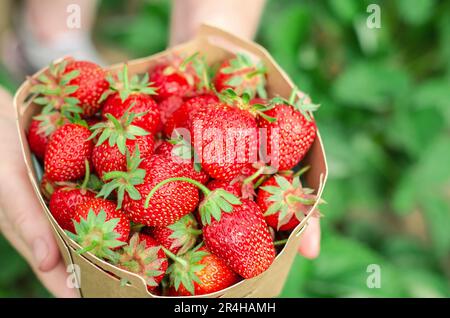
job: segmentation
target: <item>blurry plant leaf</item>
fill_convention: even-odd
[[[409,24],[416,26],[421,25],[427,22],[432,16],[434,12],[434,8],[436,7],[436,0],[416,0],[412,2],[409,0],[398,0],[394,2],[396,5],[398,14],[403,20]]]
[[[366,11],[362,11],[362,1],[356,0],[327,0],[328,4],[333,12],[337,15],[340,20],[345,23],[350,24],[356,16],[358,14]]]
[[[337,101],[346,106],[357,108],[364,108],[376,112],[380,112],[388,110],[393,99],[405,93],[409,86],[409,79],[407,74],[400,69],[391,67],[384,63],[370,63],[361,61],[349,66],[340,76],[333,85],[332,92]]]

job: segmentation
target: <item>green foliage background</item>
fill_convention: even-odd
[[[322,106],[316,117],[326,148],[330,170],[330,177],[324,196],[328,203],[324,208],[322,251],[319,258],[312,261],[297,257],[282,297],[349,297],[449,297],[450,259],[450,1],[428,0],[366,1],[357,0],[291,1],[272,0],[268,2],[257,38],[258,42],[265,46],[301,89],[309,93]],[[127,53],[131,57],[145,56],[164,49],[166,45],[170,5],[167,1],[129,1],[102,1],[95,34],[96,43]],[[0,237],[0,297],[23,296],[48,296],[24,262],[4,240]],[[366,28],[367,5],[374,2],[381,6],[381,29]],[[366,285],[368,264],[378,264],[381,268],[382,280],[380,289],[369,289]],[[16,86],[0,68],[0,83],[13,90]]]

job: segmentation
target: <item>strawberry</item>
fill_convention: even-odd
[[[101,108],[100,99],[104,92],[109,88],[109,84],[106,78],[106,72],[101,67],[94,63],[86,61],[73,61],[68,63],[63,75],[79,73],[75,77],[68,82],[66,85],[78,87],[78,88],[75,92],[71,94],[71,97],[79,100],[79,104],[83,110],[83,115],[89,117],[98,112]]]
[[[199,235],[203,232],[198,227],[196,219],[191,214],[187,214],[175,223],[165,227],[154,227],[145,229],[157,242],[174,254],[182,255],[192,248],[195,244]]]
[[[258,126],[266,131],[267,138],[260,138],[266,141],[266,152],[270,157],[271,166],[276,167],[281,171],[293,169],[305,156],[315,140],[317,128],[313,118],[310,116],[310,112],[316,110],[319,106],[304,102],[305,98],[294,104],[292,101],[287,101],[280,98],[274,98],[269,104],[271,105],[269,110],[265,111],[265,115],[276,118],[276,122],[270,122],[261,117],[258,121]],[[267,158],[262,158],[267,162]],[[293,98],[297,95],[292,94]]]
[[[127,166],[126,157],[127,153],[132,153],[137,146],[142,157],[148,157],[152,155],[154,148],[154,143],[153,136],[142,128],[133,124],[135,118],[142,114],[130,112],[127,110],[119,120],[112,115],[107,113],[108,120],[97,124],[90,128],[93,132],[90,138],[93,139],[98,138],[97,142],[93,150],[92,157],[92,161],[95,169],[99,176],[104,179],[106,173],[113,171],[126,171]]]
[[[240,200],[232,194],[220,188],[212,191],[200,183],[192,179],[181,177],[174,177],[162,181],[155,186],[147,197],[147,202],[151,199],[153,194],[160,188],[174,182],[182,181],[190,183],[198,187],[203,192],[205,199],[199,204],[199,211],[203,225],[203,237],[207,248],[214,254],[224,260],[230,268],[244,278],[252,278],[262,273],[271,265],[275,258],[275,250],[273,240],[260,208],[253,201],[246,199]]]
[[[193,145],[196,153],[200,158],[202,168],[213,178],[228,181],[233,179],[241,174],[242,170],[247,168],[257,159],[257,127],[255,118],[249,111],[223,103],[211,104],[198,110],[193,115],[190,132],[193,139]]]
[[[39,159],[43,160],[48,142],[52,133],[68,121],[57,111],[54,111],[47,114],[43,113],[33,118],[30,124],[27,137],[28,137],[28,142],[31,150]]]
[[[246,92],[252,98],[258,95],[263,98],[266,98],[267,94],[265,90],[265,75],[266,71],[264,66],[262,63],[254,64],[248,56],[242,53],[238,53],[233,57],[224,61],[219,68],[214,79],[214,84],[218,92],[230,88],[235,90],[238,95],[242,95]]]
[[[103,219],[103,222],[115,219],[114,226],[103,228],[103,224],[99,224],[102,229],[96,227],[98,224],[94,227],[83,228],[83,236],[81,236],[76,240],[82,247],[87,247],[80,243],[81,242],[93,244],[92,239],[97,239],[98,234],[96,230],[109,230],[116,233],[116,240],[123,243],[128,243],[128,238],[130,234],[130,222],[123,212],[120,210],[116,210],[117,205],[113,202],[99,198],[92,198],[78,205],[75,210],[75,217],[74,215],[76,233],[80,235],[79,231],[80,229],[77,230],[77,221],[81,224],[83,219],[89,221],[89,215],[92,211],[97,217],[97,219]],[[102,241],[97,241],[98,246],[94,246],[93,249],[100,250],[106,246],[101,246]],[[104,211],[104,218],[99,215],[100,211]],[[119,246],[112,246],[113,250]],[[107,233],[102,231],[101,231],[101,233]]]
[[[117,266],[121,268],[137,274],[144,279],[148,287],[149,291],[154,291],[162,280],[168,267],[168,262],[164,252],[159,244],[151,236],[141,233],[135,233],[131,238],[128,244],[122,247],[118,253],[119,255],[117,263]]]
[[[146,200],[146,196],[158,182],[167,178],[172,175],[184,175],[186,170],[178,165],[173,165],[171,160],[161,155],[154,155],[150,158],[145,159],[141,159],[138,152],[134,152],[133,156],[129,156],[127,160],[127,172],[114,171],[107,174],[104,178],[112,181],[104,185],[99,195],[106,197],[115,190],[117,193],[118,208],[123,207],[125,212],[133,222],[149,226],[166,226],[174,223],[187,214],[193,211],[196,207],[198,203],[198,192],[196,188],[189,184],[182,182],[173,183],[159,190],[151,200]]]
[[[265,181],[259,189],[256,201],[264,214],[267,224],[278,231],[289,231],[296,227],[309,211],[311,207],[316,201],[316,196],[312,194],[314,190],[302,187],[299,174],[291,175],[276,175]]]
[[[207,106],[207,105],[216,103],[220,100],[215,95],[208,93],[209,94],[204,94],[193,97],[184,102],[184,103],[167,118],[164,128],[164,132],[166,136],[171,137],[173,132],[175,128],[184,128],[189,129],[192,118],[192,114],[196,112],[199,109]]]
[[[148,73],[141,79],[136,75],[129,79],[127,63],[125,64],[121,72],[117,73],[117,80],[110,75],[108,79],[110,86],[110,90],[106,92],[102,97],[103,105],[102,115],[104,119],[108,119],[107,114],[111,114],[113,117],[118,118],[122,117],[126,111],[137,114],[142,114],[139,116],[135,116],[132,123],[134,125],[142,128],[152,135],[156,134],[160,125],[160,113],[157,104],[152,96],[156,94],[155,90],[148,81]]]
[[[90,163],[93,146],[92,140],[88,140],[90,136],[90,131],[85,127],[79,124],[71,124],[66,124],[59,128],[52,134],[47,147],[45,155],[44,169],[47,177],[53,181],[66,181],[80,179],[86,174],[85,165],[86,160]]]
[[[109,84],[106,80],[106,75],[104,70],[99,66],[91,62],[83,61],[78,61],[68,58],[57,64],[51,64],[48,70],[36,78],[32,80],[33,85],[32,92],[39,94],[34,100],[35,103],[43,106],[45,114],[55,110],[61,111],[66,117],[75,113],[81,113],[85,116],[89,117],[98,112],[101,106],[99,101],[102,95],[108,88]]]
[[[201,170],[201,167],[193,162],[193,158],[192,147],[190,142],[186,142],[180,135],[180,138],[171,140],[168,142],[164,142],[155,150],[155,154],[159,154],[164,156],[174,164],[178,166],[185,172],[179,175],[187,176],[204,184],[208,181],[209,177],[205,172]]]
[[[207,183],[207,188],[212,191],[218,189],[223,189],[232,194],[238,198],[242,196],[242,185],[240,182],[226,181],[220,180],[214,179],[216,180],[212,180]]]
[[[169,96],[169,97],[160,101],[158,105],[158,108],[160,112],[160,131],[165,126],[168,119],[171,118],[172,114],[178,110],[184,102],[182,97],[175,95],[171,96]]]
[[[189,58],[184,60],[180,56],[173,55],[165,60],[165,61],[155,66],[150,72],[150,79],[157,88],[158,94],[156,98],[161,101],[172,96],[177,96],[182,97],[187,95],[194,94],[196,78],[195,70],[189,62]]]
[[[211,253],[204,247],[198,248],[197,248],[180,257],[174,255],[169,252],[171,257],[174,261],[167,271],[169,275],[169,295],[174,296],[180,296],[203,295],[213,293],[224,289],[238,282],[240,278],[223,260]]]

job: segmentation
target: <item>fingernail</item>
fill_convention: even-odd
[[[48,246],[45,240],[41,238],[39,238],[34,241],[33,246],[33,254],[36,262],[39,268],[41,268],[42,264],[45,260],[47,257],[49,252],[48,247]]]

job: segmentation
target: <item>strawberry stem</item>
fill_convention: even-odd
[[[175,262],[177,262],[181,264],[184,268],[188,268],[188,264],[187,261],[179,257],[166,248],[162,246],[161,247],[167,256]]]
[[[306,166],[301,169],[293,174],[294,179],[296,177],[297,177],[301,176],[310,169],[310,168],[309,164],[308,166]]]
[[[262,166],[253,174],[244,180],[243,183],[245,185],[250,183],[260,176],[264,171],[266,167],[264,166]]]
[[[83,181],[82,185],[81,183],[81,189],[86,191],[87,187],[90,177],[90,167],[89,162],[86,158],[85,163],[85,168],[86,170],[85,175]]]
[[[274,242],[274,246],[285,245],[283,244],[287,243],[288,239],[281,239],[283,240],[279,240]]]
[[[183,177],[172,177],[174,178],[169,178],[164,180],[159,183],[151,190],[147,196],[144,207],[148,208],[151,197],[153,196],[156,191],[166,184],[171,183],[169,182],[182,181],[187,182],[192,184],[199,188],[204,194],[206,197],[212,191],[208,189],[208,188],[201,183],[195,180],[189,178]]]

